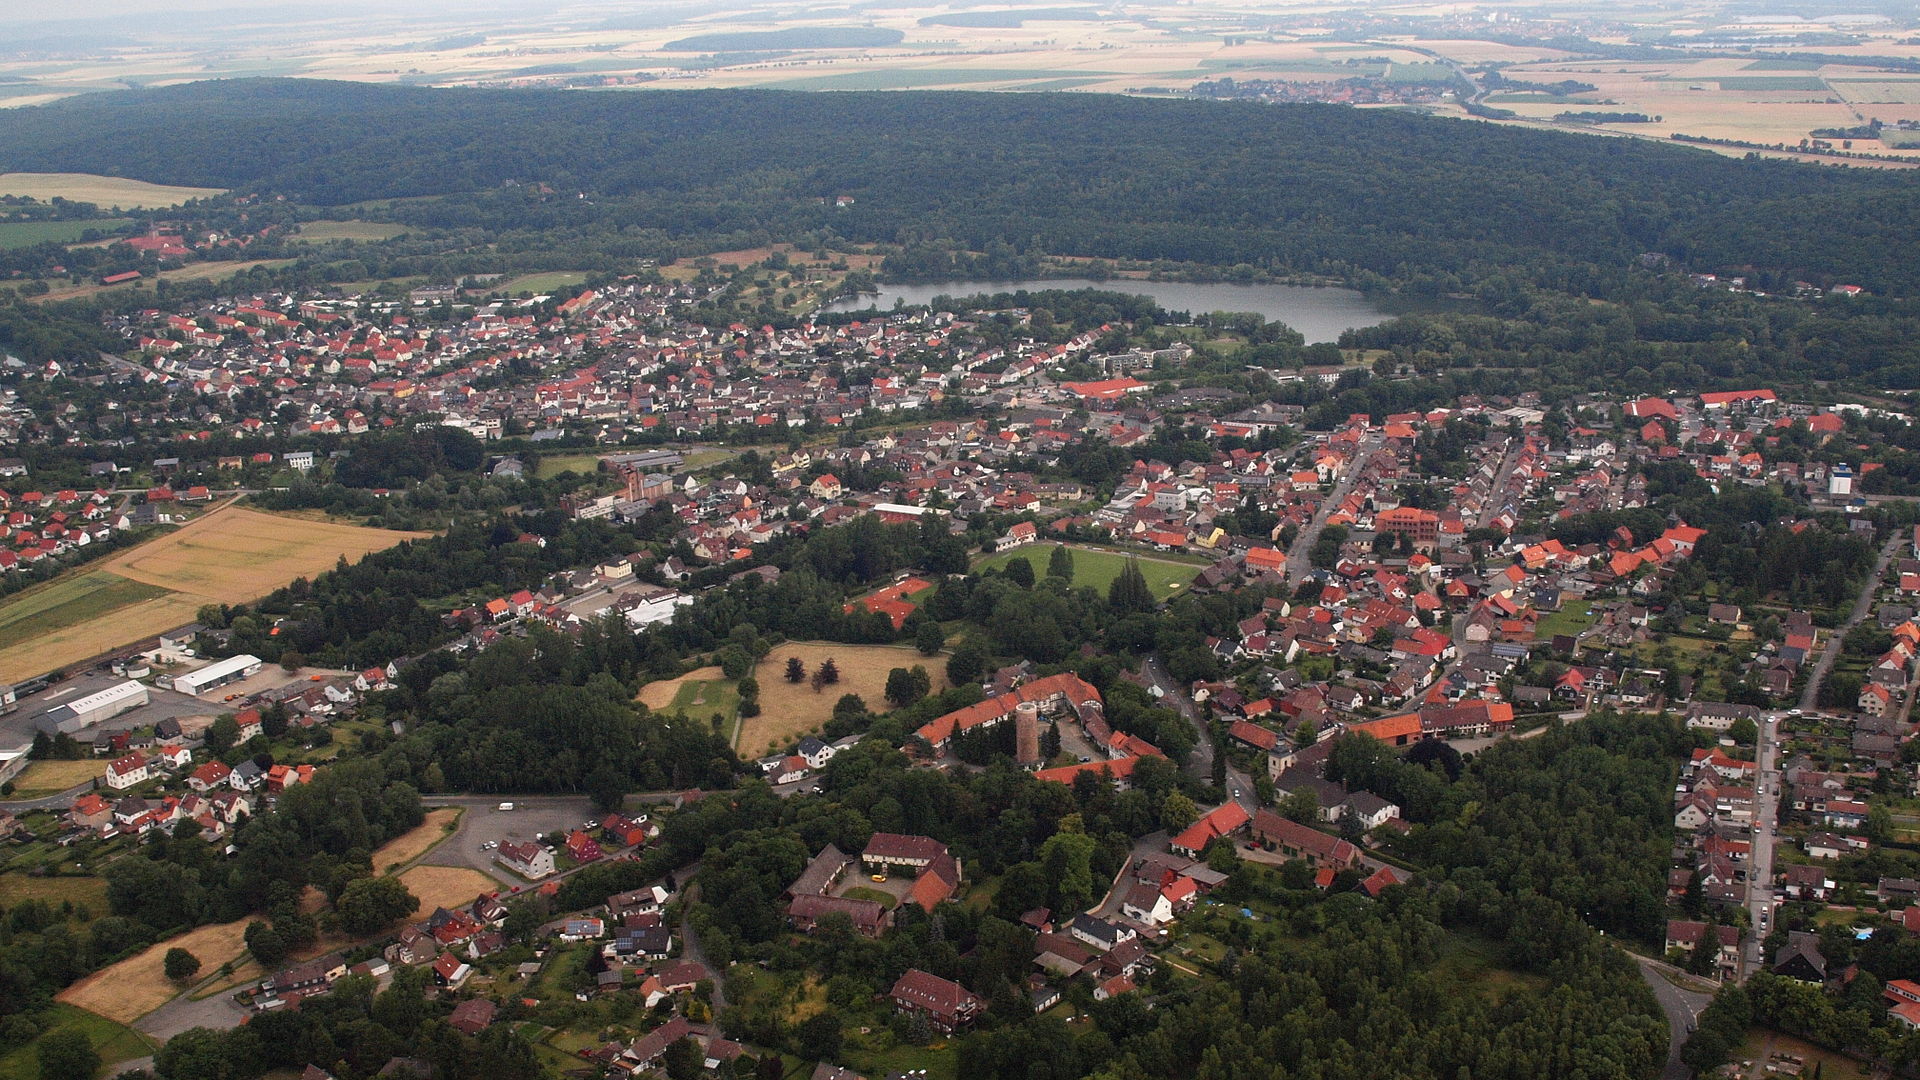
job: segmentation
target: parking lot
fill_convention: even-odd
[[[89,672],[21,699],[16,710],[0,718],[0,748],[24,747],[30,744],[35,732],[34,720],[50,709],[127,681],[124,677],[103,673]],[[150,703],[77,732],[74,737],[83,743],[90,742],[100,733],[115,733],[152,725],[164,718],[213,715],[220,711],[218,707],[184,694],[149,687]]]
[[[446,801],[465,807],[458,830],[421,860],[424,864],[473,868],[487,872],[495,870],[494,849],[482,850],[482,845],[509,841],[525,844],[551,832],[566,832],[579,828],[589,819],[599,820],[586,796],[569,797],[537,796],[524,798],[483,800],[464,798]],[[496,806],[502,801],[512,801],[515,807],[514,811],[499,811]]]

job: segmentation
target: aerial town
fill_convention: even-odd
[[[10,536],[0,567],[26,581],[89,565],[163,530],[214,524],[242,496],[272,508],[350,506],[367,521],[424,502],[376,446],[422,433],[460,440],[462,488],[523,511],[489,546],[531,560],[505,590],[449,578],[405,635],[335,633],[354,601],[315,589],[201,608],[200,617],[53,668],[9,671],[0,825],[27,867],[107,868],[190,837],[217,859],[250,860],[249,821],[297,820],[379,769],[420,768],[392,825],[319,922],[280,896],[225,966],[168,977],[197,990],[127,1019],[158,1038],[312,1012],[342,986],[442,1000],[458,1033],[544,1024],[542,1050],[594,1075],[914,1077],[936,1049],[1015,1011],[1099,1020],[1114,999],[1171,1000],[1255,926],[1319,897],[1384,903],[1423,875],[1449,774],[1612,716],[1658,717],[1683,753],[1662,807],[1665,885],[1642,962],[1697,996],[1758,977],[1840,988],[1887,935],[1920,935],[1920,859],[1894,857],[1914,795],[1910,684],[1920,652],[1920,527],[1871,475],[1896,457],[1905,416],[1869,402],[1785,400],[1769,388],[1640,397],[1463,394],[1419,409],[1334,414],[1321,404],[1355,362],[1260,372],[1268,401],[1189,379],[1195,349],[1113,320],[1067,331],[1033,308],[922,310],[774,326],[698,321],[707,287],[624,278],[567,296],[483,300],[431,287],[400,301],[268,292],[113,317],[125,352],[94,367],[16,369],[8,435],[59,453],[46,479],[22,457],[0,461]],[[653,650],[638,681],[643,712],[723,749],[715,764],[552,787],[503,762],[406,765],[410,717],[481,700],[452,696],[552,648],[585,649],[616,629]],[[1024,859],[899,805],[789,833],[788,846],[697,865],[698,831],[753,814],[767,828],[873,783],[992,784],[1008,768],[1063,820]],[[779,1021],[780,1002],[838,990],[802,978],[809,940],[875,962],[858,940],[894,943],[914,959],[811,1019]],[[1920,1028],[1920,981],[1884,981],[1887,1029]],[[1744,550],[1826,552],[1824,575],[1768,574]],[[814,635],[796,635],[750,613],[820,594]],[[127,391],[50,412],[35,389],[72,381]],[[1764,521],[1706,509],[1745,490],[1794,510]],[[956,963],[939,934],[999,927]],[[845,562],[847,544],[909,545],[900,556]],[[1119,846],[1068,845],[1096,817]],[[1126,614],[1182,611],[1179,624],[1132,626]],[[1138,663],[1099,657],[1142,633]],[[347,1070],[391,1076],[398,1053]],[[43,789],[34,768],[73,780]]]

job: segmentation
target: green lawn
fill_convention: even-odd
[[[1549,640],[1556,635],[1563,634],[1576,636],[1598,621],[1598,616],[1590,613],[1590,609],[1584,602],[1573,600],[1560,610],[1544,617],[1536,625],[1536,640]]]
[[[586,272],[570,271],[551,271],[524,275],[495,285],[490,290],[494,292],[515,295],[524,292],[536,294],[543,294],[582,285],[588,276]]]
[[[27,900],[42,900],[57,908],[61,903],[71,901],[77,908],[85,907],[93,919],[109,914],[106,883],[103,878],[87,876],[34,877],[22,873],[0,874],[0,906],[10,909]]]
[[[88,230],[98,230],[103,233],[116,233],[132,221],[128,217],[73,220],[8,222],[0,223],[0,250],[20,248],[48,242],[69,243],[83,240]]]
[[[107,1066],[152,1054],[155,1048],[146,1038],[132,1029],[73,1006],[55,1004],[47,1014],[47,1031],[71,1029],[84,1032]],[[42,1074],[37,1063],[37,1038],[0,1056],[0,1080],[39,1080]]]
[[[545,479],[570,471],[584,475],[594,474],[599,468],[600,455],[593,453],[568,453],[542,456],[535,461],[535,474],[537,478]]]
[[[169,590],[96,570],[61,577],[14,595],[0,605],[0,648],[7,648],[56,630],[78,625],[132,604],[169,595]]]
[[[379,241],[393,238],[406,234],[409,230],[404,226],[395,224],[354,220],[340,221],[319,221],[302,223],[299,234],[291,238],[294,242],[321,243],[336,241]]]
[[[1075,587],[1092,587],[1104,595],[1110,583],[1118,577],[1130,556],[1113,551],[1069,545],[1074,560],[1074,576],[1072,582]],[[1200,569],[1199,564],[1144,557],[1138,559],[1141,572],[1157,597],[1163,599],[1187,588]],[[1007,552],[984,557],[974,567],[975,572],[1003,567],[1017,557],[1025,557],[1033,567],[1037,578],[1045,576],[1054,544],[1036,543]]]
[[[867,900],[878,903],[884,908],[890,910],[896,906],[898,902],[897,898],[883,891],[863,886],[859,886],[848,889],[843,895],[848,898]]]
[[[717,711],[730,721],[735,717],[739,703],[739,694],[734,681],[724,680],[690,681],[682,684],[669,707],[669,712],[682,712],[689,718],[706,719]]]

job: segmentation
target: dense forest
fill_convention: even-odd
[[[1742,161],[1641,142],[1453,123],[1388,111],[1071,95],[721,91],[658,95],[422,89],[303,81],[233,80],[77,98],[0,115],[0,168],[108,173],[161,182],[227,187],[312,204],[460,194],[407,208],[403,216],[419,225],[657,230],[661,236],[830,229],[853,240],[898,242],[947,236],[978,249],[996,241],[1050,252],[1268,266],[1339,276],[1432,274],[1472,278],[1522,265],[1621,264],[1652,250],[1701,266],[1763,265],[1818,279],[1844,278],[1876,290],[1913,291],[1919,269],[1883,239],[1920,227],[1920,198],[1899,174],[1808,168],[1758,159]]]

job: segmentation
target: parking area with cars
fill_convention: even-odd
[[[427,855],[423,862],[433,865],[462,866],[497,874],[494,856],[500,841],[524,843],[555,832],[565,833],[582,828],[587,821],[598,823],[589,798],[582,797],[533,797],[512,800],[513,810],[499,810],[500,801],[466,806],[456,833]]]

